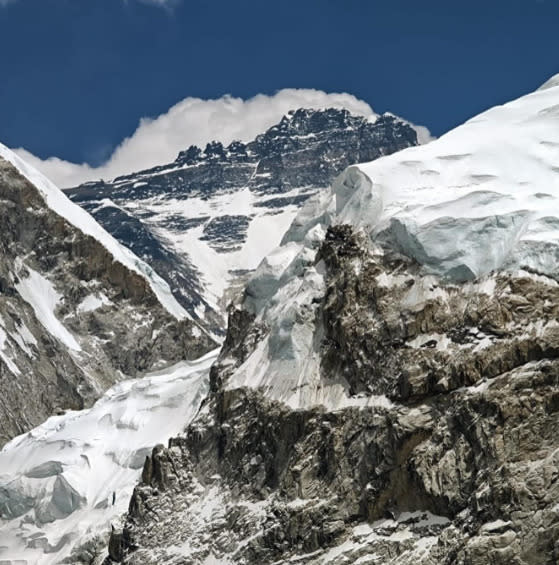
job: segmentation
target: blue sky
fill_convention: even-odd
[[[377,112],[390,111],[428,128],[437,136],[482,110],[528,92],[559,71],[559,0],[471,0],[465,3],[452,0],[277,0],[172,0],[0,0],[0,141],[12,147],[23,147],[41,159],[53,156],[69,161],[98,166],[106,161],[123,140],[134,133],[141,117],[157,117],[188,96],[214,100],[226,94],[246,99],[261,93],[271,95],[283,88],[317,89],[328,92],[347,92],[368,103]]]

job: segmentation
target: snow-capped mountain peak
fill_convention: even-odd
[[[199,397],[188,394],[175,403],[175,373],[152,376],[145,382],[124,383],[86,413],[50,420],[33,435],[13,441],[4,455],[17,480],[2,493],[21,524],[9,523],[22,541],[12,545],[20,554],[50,559],[50,551],[67,554],[72,544],[30,516],[48,517],[70,507],[60,521],[79,531],[80,506],[95,504],[90,533],[101,531],[104,518],[113,519],[111,488],[94,482],[86,504],[70,480],[83,487],[91,473],[82,453],[101,466],[103,477],[116,468],[115,484],[129,493],[131,470],[145,446],[139,433],[148,418],[124,410],[119,398],[158,415],[152,421],[163,422],[172,409],[183,412],[187,429],[145,458],[141,482],[133,492],[126,519],[112,531],[105,563],[345,563],[475,563],[546,562],[557,556],[557,409],[559,269],[558,205],[559,91],[554,85],[488,111],[432,143],[348,168],[330,185],[307,199],[277,247],[261,261],[238,300],[230,307],[227,339],[211,370],[208,356],[187,378],[204,387],[210,369],[210,393],[197,412]],[[241,144],[211,145],[204,150],[190,149],[179,157],[181,170],[247,163],[252,153]],[[89,444],[75,441],[65,456],[51,457],[48,440],[69,439],[82,425],[100,436]],[[265,145],[283,147],[295,138],[282,136],[296,116],[289,115]],[[136,179],[121,179],[112,190],[154,190]],[[77,547],[69,559],[91,562],[93,545]],[[246,207],[253,190],[245,184],[233,205]],[[27,449],[43,455],[37,468],[24,461]],[[110,434],[110,451],[103,451],[104,431]],[[65,464],[69,477],[54,478]],[[286,195],[274,183],[275,199]],[[130,445],[118,443],[118,436],[131,439]],[[94,203],[103,211],[107,202]]]
[[[556,479],[559,415],[558,405],[559,227],[559,88],[552,86],[485,112],[436,141],[346,169],[331,186],[305,203],[278,247],[262,261],[230,313],[227,338],[211,373],[211,394],[185,433],[154,452],[133,495],[124,528],[111,536],[110,559],[120,563],[277,563],[339,564],[348,563],[424,564],[549,563],[556,561],[559,489]]]
[[[248,143],[234,141],[226,147],[214,141],[201,148],[192,146],[182,151],[174,162],[114,179],[110,182],[89,183],[66,191],[73,201],[83,206],[121,242],[147,261],[168,281],[176,298],[197,321],[221,334],[225,324],[225,307],[233,290],[242,284],[244,275],[256,268],[263,257],[276,247],[303,202],[318,191],[324,190],[348,164],[371,160],[417,143],[417,134],[411,126],[392,115],[376,116],[369,119],[335,107],[320,110],[300,109],[290,112],[276,124]]]

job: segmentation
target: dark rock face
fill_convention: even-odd
[[[210,277],[205,266],[198,263],[192,256],[191,244],[185,241],[185,234],[193,234],[194,241],[204,242],[220,255],[216,260],[223,262],[223,255],[239,251],[249,238],[263,237],[260,233],[249,235],[249,229],[256,219],[285,213],[292,219],[302,203],[318,190],[329,186],[334,177],[352,163],[367,162],[418,143],[413,127],[390,115],[380,116],[374,123],[339,109],[313,110],[300,109],[287,115],[276,125],[249,143],[233,142],[227,148],[218,142],[209,143],[204,150],[192,146],[180,153],[175,162],[118,178],[109,183],[101,181],[66,190],[69,197],[89,211],[111,234],[145,260],[169,283],[176,298],[192,316],[217,333],[224,331],[224,304],[215,304],[204,291]],[[244,204],[230,212],[228,206],[235,196],[249,190]],[[279,240],[285,227],[266,228],[266,238]],[[262,251],[256,251],[255,263],[264,256]],[[247,266],[240,264],[234,268],[246,270]],[[199,200],[201,205],[188,204]]]
[[[245,240],[250,222],[250,218],[242,215],[226,215],[211,219],[204,227],[203,236],[199,239],[208,241],[213,248],[218,252],[225,253],[241,249],[241,243]]]
[[[173,290],[173,294],[180,304],[197,307],[204,303],[201,273],[185,254],[176,251],[144,221],[141,215],[137,216],[118,206],[104,203],[101,207],[97,202],[84,203],[84,208],[94,216],[96,220],[108,230],[113,236],[151,266],[158,273],[166,273],[166,281]],[[196,227],[201,224],[194,219],[190,221],[182,216],[170,218],[170,225],[173,230],[182,231]],[[222,323],[221,316],[214,313],[209,307],[203,312],[207,327],[219,328]]]
[[[44,421],[49,416],[64,409],[81,409],[96,400],[106,388],[126,375],[132,376],[160,365],[198,356],[212,348],[213,342],[189,321],[178,321],[160,305],[147,280],[115,260],[100,242],[85,234],[47,207],[37,189],[4,160],[0,160],[0,224],[3,230],[0,245],[0,419],[0,444]],[[34,308],[24,290],[36,295],[38,306]]]
[[[321,336],[321,375],[324,381],[341,374],[347,383],[349,401],[331,409],[317,405],[295,409],[267,397],[266,388],[229,388],[228,376],[252,354],[269,330],[241,305],[231,310],[229,335],[212,374],[213,392],[185,435],[155,449],[145,465],[141,484],[135,489],[123,531],[113,534],[121,553],[109,560],[131,564],[228,562],[233,563],[352,563],[478,565],[488,564],[551,565],[559,561],[559,436],[559,335],[556,322],[559,305],[559,288],[554,281],[525,273],[498,273],[477,282],[451,284],[421,273],[413,262],[394,253],[374,254],[361,236],[345,225],[330,228],[315,260],[325,266],[325,292],[316,304],[316,333]]]
[[[559,291],[554,284],[544,285],[529,276],[512,278],[507,273],[493,276],[491,293],[474,290],[468,293],[439,281],[419,277],[419,270],[400,257],[389,259],[387,265],[374,260],[362,261],[358,258],[366,242],[352,234],[350,226],[338,226],[330,229],[320,255],[330,272],[339,273],[327,289],[323,311],[325,332],[323,374],[342,374],[349,384],[351,393],[385,394],[396,401],[414,401],[436,393],[446,393],[513,370],[530,362],[559,357],[559,331],[551,322],[559,300]],[[397,310],[393,305],[403,303],[414,294],[430,297],[419,302],[420,309],[410,301],[409,309]],[[399,274],[399,283],[383,284],[381,275],[388,270]],[[360,275],[356,278],[349,267],[356,259],[360,265]],[[537,335],[525,329],[543,324]]]

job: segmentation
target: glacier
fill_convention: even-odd
[[[105,541],[110,529],[127,510],[132,491],[139,479],[145,458],[155,446],[180,433],[195,415],[208,391],[209,369],[218,353],[214,351],[195,361],[183,361],[169,368],[135,379],[123,381],[114,386],[90,409],[68,412],[50,418],[35,429],[12,440],[0,452],[0,563],[32,563],[36,565],[50,565],[68,558],[74,549],[98,536]]]

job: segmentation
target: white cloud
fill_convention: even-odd
[[[411,122],[407,122],[416,132],[417,136],[417,140],[420,145],[428,143],[436,139],[436,137],[432,135],[429,129],[425,126],[415,124]]]
[[[260,94],[248,100],[226,96],[213,100],[204,100],[197,98],[186,98],[155,119],[142,118],[135,132],[118,146],[105,164],[95,168],[85,164],[76,164],[54,157],[43,160],[35,156],[23,148],[15,149],[17,154],[63,188],[77,185],[88,180],[111,179],[117,176],[173,161],[179,152],[192,144],[204,147],[208,141],[217,140],[227,144],[236,139],[244,141],[250,140],[277,122],[290,110],[302,107],[312,108],[331,107],[345,108],[354,113],[367,116],[375,113],[368,104],[347,93],[331,93],[310,89],[284,89],[271,96]]]

